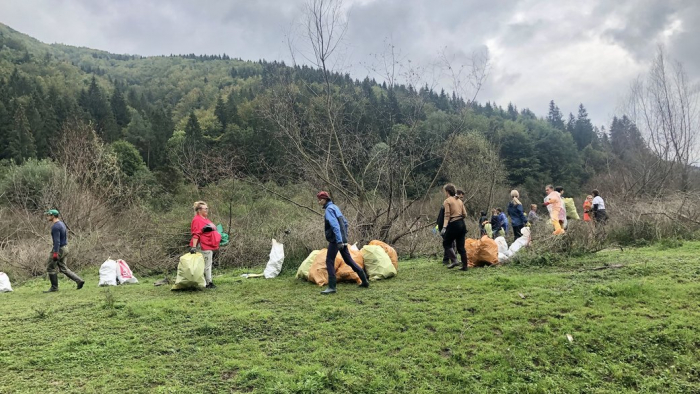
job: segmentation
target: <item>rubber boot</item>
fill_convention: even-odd
[[[216,288],[216,284],[215,286],[213,282],[214,281],[210,282],[204,287],[211,289],[215,289]]]
[[[359,275],[362,282],[359,286],[359,287],[364,288],[368,288],[369,286],[369,284],[366,273],[365,274],[364,270],[362,270],[357,274]]]
[[[78,275],[73,272],[67,269],[64,273],[67,277],[77,283],[77,290],[83,289],[82,288],[85,282]]]
[[[327,289],[321,292],[322,295],[326,295],[336,293],[336,277],[329,277],[329,281]]]
[[[553,235],[560,235],[565,233],[565,232],[562,228],[560,223],[558,219],[553,219],[551,220],[555,230],[553,233]]]
[[[446,267],[449,269],[451,269],[460,265],[460,263],[456,261],[453,262],[449,265]]]
[[[57,292],[58,290],[58,278],[57,274],[48,274],[51,285],[50,289],[46,291],[44,291],[44,293]]]

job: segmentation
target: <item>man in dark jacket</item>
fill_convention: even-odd
[[[65,225],[62,221],[58,219],[59,213],[57,210],[53,209],[44,213],[47,217],[48,221],[52,222],[51,233],[53,243],[53,247],[47,265],[47,271],[51,284],[51,288],[44,293],[58,292],[58,274],[57,269],[65,274],[69,278],[76,282],[78,291],[83,287],[84,281],[76,274],[67,268],[66,261],[68,253],[67,238],[67,230]]]
[[[327,252],[326,263],[328,274],[328,288],[320,293],[324,295],[336,293],[335,257],[340,253],[344,261],[360,278],[362,282],[359,287],[370,287],[364,270],[357,265],[352,258],[348,250],[347,241],[348,223],[337,206],[332,201],[328,193],[324,191],[320,191],[317,195],[318,202],[325,210],[324,220],[325,224],[325,235],[326,239],[329,243]]]

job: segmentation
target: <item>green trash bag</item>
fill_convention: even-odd
[[[320,250],[313,250],[310,254],[301,264],[296,274],[296,279],[301,279],[308,280],[309,272],[315,258],[320,252]]]
[[[368,277],[371,280],[387,279],[397,275],[397,271],[391,261],[390,257],[382,247],[378,245],[366,245],[361,250],[364,261],[364,267]]]
[[[229,242],[229,234],[228,234],[224,232],[222,224],[218,224],[217,226],[217,230],[221,236],[221,240],[219,246],[224,246],[228,244]]]
[[[567,219],[578,220],[580,220],[580,217],[577,211],[574,200],[573,198],[563,198],[564,206],[565,206],[566,214]]]
[[[204,289],[205,285],[204,268],[205,264],[203,255],[200,253],[188,253],[180,257],[180,261],[178,265],[176,281],[170,290],[200,289]]]

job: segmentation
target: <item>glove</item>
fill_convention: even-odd
[[[343,243],[339,243],[337,244],[338,246],[338,250],[342,251],[343,250],[346,248],[347,244]]]
[[[53,252],[52,255],[52,259],[53,261],[57,261],[59,257],[58,252]]]
[[[444,236],[446,232],[446,228],[444,228],[440,231],[440,235],[443,236]]]
[[[196,252],[196,247],[192,247],[191,246],[190,251],[191,254],[195,254]]]

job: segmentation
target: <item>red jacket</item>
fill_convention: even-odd
[[[192,246],[192,240],[197,239],[202,250],[218,250],[221,239],[221,236],[216,229],[216,226],[209,220],[199,215],[195,215],[191,224],[191,230],[192,238],[189,245]],[[207,233],[203,233],[202,230],[207,225],[213,226],[213,231]]]

